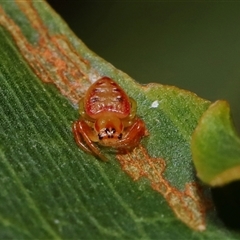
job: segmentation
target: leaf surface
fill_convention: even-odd
[[[0,1],[0,94],[1,98],[0,113],[0,172],[1,178],[0,234],[1,238],[28,239],[38,238],[65,239],[69,238],[100,239],[160,239],[212,239],[216,238],[237,239],[238,235],[223,228],[213,211],[208,209],[207,199],[209,191],[197,182],[191,156],[190,139],[199,119],[210,103],[189,92],[174,87],[152,84],[143,87],[90,51],[71,31],[49,6],[44,1]],[[78,119],[77,102],[84,94],[87,88],[100,76],[108,76],[117,81],[138,104],[138,114],[145,122],[150,133],[149,137],[143,139],[142,144],[130,154],[118,155],[106,153],[111,161],[104,163],[81,151],[74,141],[71,130],[72,122]]]

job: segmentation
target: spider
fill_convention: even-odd
[[[139,145],[141,138],[148,135],[148,132],[143,121],[136,115],[137,105],[134,99],[128,96],[118,84],[110,78],[106,77],[102,77],[89,87],[85,95],[79,102],[79,112],[81,117],[76,121],[73,124],[72,128],[75,140],[79,147],[86,152],[96,156],[105,161],[108,160],[101,152],[97,145],[114,148],[118,150],[119,153],[125,153],[132,150]]]

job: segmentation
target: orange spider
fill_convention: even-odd
[[[79,101],[79,112],[81,116],[80,119],[74,122],[72,127],[75,140],[79,147],[86,152],[99,157],[103,160],[106,160],[106,156],[102,155],[95,143],[103,146],[115,148],[121,153],[130,151],[139,145],[141,138],[148,135],[148,132],[143,121],[136,116],[137,105],[135,101],[127,95],[119,85],[111,79],[107,77],[103,77],[90,86],[84,97]]]

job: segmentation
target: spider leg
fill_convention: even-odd
[[[76,142],[81,149],[86,152],[94,155],[100,158],[101,160],[105,161],[108,159],[103,155],[102,155],[99,149],[93,142],[93,141],[97,141],[97,136],[95,136],[91,129],[84,121],[78,120],[73,123],[72,129],[74,136]]]
[[[80,134],[78,130],[78,123],[80,122],[76,121],[73,124],[72,129],[74,136],[74,138],[79,147],[84,151],[91,154],[92,153],[88,147],[83,143],[83,139],[82,139]]]
[[[118,143],[116,147],[121,151],[125,149],[131,150],[137,146],[138,146],[140,142],[142,137],[146,136],[149,134],[145,126],[145,123],[139,118],[137,118],[133,125],[130,127],[126,129],[126,134]]]

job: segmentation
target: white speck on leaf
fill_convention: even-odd
[[[54,222],[55,224],[59,224],[59,220],[57,219],[55,219]]]
[[[159,106],[159,102],[160,101],[156,100],[153,102],[152,103],[150,107],[151,108],[157,108]]]

